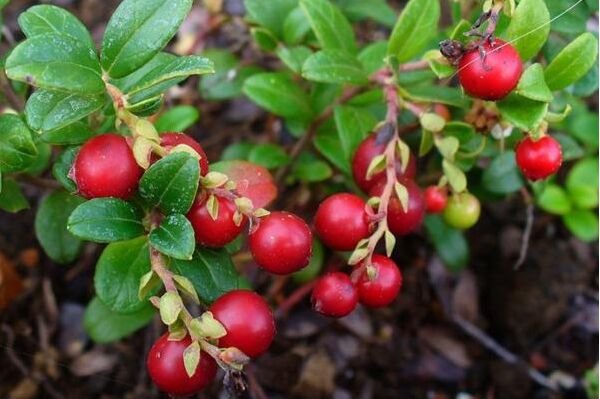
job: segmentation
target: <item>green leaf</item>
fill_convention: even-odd
[[[246,16],[252,21],[263,26],[272,32],[276,36],[280,38],[283,36],[283,29],[285,18],[297,5],[297,0],[279,0],[275,1],[269,0],[244,0],[244,4],[246,9]]]
[[[555,139],[559,142],[561,147],[562,153],[563,162],[572,160],[580,158],[584,156],[585,152],[584,150],[574,138],[569,135],[562,133],[557,133],[553,135]]]
[[[149,249],[147,237],[143,236],[131,240],[111,243],[103,251],[97,263],[94,278],[94,284],[97,295],[108,308],[119,313],[130,313],[137,312],[147,306],[147,301],[138,299],[138,291],[141,277],[151,270]],[[146,299],[157,291],[149,292]]]
[[[399,62],[404,62],[409,60],[416,56],[425,48],[429,41],[436,33],[438,29],[438,23],[440,15],[440,8],[438,0],[410,0],[406,5],[399,17],[389,39],[388,50],[388,55],[395,55]]]
[[[320,44],[323,49],[343,50],[351,54],[356,53],[357,49],[354,33],[351,25],[341,11],[333,4],[327,0],[300,0],[299,4],[308,19],[312,29]]]
[[[524,130],[529,131],[534,130],[541,123],[548,108],[548,103],[531,100],[513,93],[511,93],[508,97],[498,102],[497,105],[502,114],[503,118],[517,127]]]
[[[555,91],[560,90],[574,83],[585,75],[587,72],[596,62],[598,51],[598,42],[592,33],[586,32],[579,36],[565,47],[551,62],[547,67],[545,71],[546,82],[551,90]]]
[[[325,162],[315,158],[312,154],[302,154],[307,156],[303,157],[301,156],[295,164],[292,173],[294,177],[302,181],[309,182],[317,182],[327,180],[332,176],[333,172],[330,166]]]
[[[176,33],[180,25],[192,7],[192,0],[173,0],[166,2],[162,0],[124,0],[118,7],[109,21],[105,31],[102,46],[101,62],[104,69],[111,77],[118,78],[128,75],[152,59],[169,41]]]
[[[3,172],[14,172],[23,170],[34,162],[37,156],[37,149],[31,135],[31,133],[27,126],[17,115],[11,114],[4,114],[0,116],[0,170]]]
[[[44,142],[56,145],[74,145],[83,143],[95,135],[88,125],[82,122],[74,122],[74,123],[59,129],[42,133],[40,139]]]
[[[552,16],[557,16],[563,13],[562,17],[553,20],[551,25],[552,31],[566,33],[572,35],[576,35],[586,31],[586,23],[589,17],[589,10],[585,2],[574,2],[571,0],[546,0],[546,4]],[[564,13],[566,9],[570,9],[565,15]]]
[[[277,47],[278,43],[277,40],[269,30],[262,28],[258,27],[254,27],[249,30],[254,40],[262,51],[269,52],[274,51]]]
[[[283,61],[285,65],[289,68],[295,73],[299,73],[302,71],[302,67],[309,56],[311,56],[312,52],[308,47],[302,46],[289,47],[280,46],[276,51],[277,56]]]
[[[138,311],[134,313],[126,314],[121,314],[113,311],[103,303],[98,297],[94,297],[87,306],[84,315],[83,323],[85,330],[92,340],[97,343],[108,343],[117,341],[132,334],[146,325],[152,320],[155,313],[154,309],[149,303]]]
[[[282,147],[275,144],[267,143],[265,144],[259,144],[253,147],[252,149],[248,154],[247,160],[269,169],[275,169],[289,162],[290,158]]]
[[[307,94],[287,75],[282,73],[259,73],[250,77],[244,82],[243,91],[251,100],[274,114],[288,118],[306,120],[312,118],[312,111]]]
[[[199,119],[200,115],[198,110],[196,107],[189,105],[180,105],[172,108],[161,114],[157,121],[155,122],[155,126],[158,132],[182,132],[196,123]]]
[[[322,269],[323,264],[325,255],[324,252],[324,246],[317,238],[313,236],[312,243],[312,253],[309,264],[302,269],[292,274],[292,278],[296,283],[300,284],[304,284],[310,281],[315,279],[319,274]]]
[[[59,33],[70,37],[84,44],[91,49],[95,48],[93,41],[87,29],[75,16],[64,9],[53,5],[37,5],[31,7],[19,15],[18,22],[24,34],[29,38],[37,36],[42,36],[51,33]]]
[[[506,194],[518,191],[524,184],[522,176],[516,164],[514,151],[508,150],[496,157],[484,171],[482,178],[482,184],[488,191],[499,194]]]
[[[211,303],[225,293],[239,288],[239,277],[228,252],[224,249],[212,249],[197,247],[192,260],[188,261],[172,259],[169,266],[174,273],[181,275],[189,279],[192,283],[196,291],[204,302]]]
[[[523,73],[519,81],[516,91],[518,94],[529,99],[544,102],[550,102],[554,99],[552,93],[548,87],[545,80],[543,68],[538,62],[528,67]]]
[[[27,101],[25,111],[27,122],[32,129],[39,132],[44,131],[50,131],[68,126],[77,121],[100,109],[104,106],[106,99],[104,95],[89,95],[60,91],[40,89],[32,94]]]
[[[19,185],[11,178],[3,177],[1,181],[0,200],[0,209],[8,212],[15,213],[30,207],[27,200],[23,194]]]
[[[75,236],[84,240],[105,243],[130,239],[140,236],[144,233],[144,227],[142,223],[143,214],[139,208],[129,202],[116,198],[95,198],[80,205],[73,211],[68,220],[68,230]]]
[[[61,183],[65,189],[71,193],[75,193],[77,191],[77,187],[74,181],[70,179],[69,174],[73,163],[79,151],[80,147],[71,147],[64,150],[58,157],[52,168],[52,173],[55,179]]]
[[[221,161],[240,160],[247,160],[250,153],[255,146],[255,143],[242,142],[238,142],[240,143],[235,143],[228,146],[223,152],[221,156]]]
[[[597,240],[599,231],[598,232],[599,221],[596,214],[588,210],[575,210],[567,214],[562,217],[563,221],[567,227],[575,236],[584,241],[589,242]]]
[[[193,202],[198,188],[200,174],[198,160],[187,153],[183,152],[174,152],[156,162],[145,172],[140,181],[139,190],[140,195],[151,204],[158,207],[165,213],[187,213]]]
[[[586,209],[592,209],[598,207],[599,197],[598,199],[599,181],[599,163],[598,158],[586,158],[576,163],[567,176],[566,181],[566,186],[570,199],[576,207]]]
[[[550,213],[560,215],[564,215],[570,212],[572,208],[571,203],[564,189],[556,184],[548,184],[536,197],[536,202],[541,208]]]
[[[454,164],[446,159],[443,159],[442,163],[444,175],[445,175],[453,191],[459,193],[463,192],[466,188],[467,184],[466,177],[463,171]]]
[[[342,105],[337,105],[334,110],[334,119],[340,141],[346,161],[350,162],[356,149],[362,141],[372,130],[375,126],[377,122],[376,118],[369,112],[364,109]]]
[[[340,7],[346,16],[347,16],[353,21],[362,20],[366,18],[370,18],[389,28],[393,27],[396,20],[396,11],[388,5],[386,0],[371,0],[367,1],[361,0],[334,0]]]
[[[409,99],[419,102],[429,102],[445,104],[461,108],[465,107],[467,103],[464,94],[458,88],[439,86],[419,85],[421,86],[410,87],[406,92]]]
[[[300,7],[298,6],[291,11],[284,20],[283,25],[283,39],[288,44],[297,44],[301,42],[306,35],[311,29],[309,21]]]
[[[440,257],[445,265],[453,272],[457,272],[463,269],[467,264],[469,260],[469,249],[468,244],[462,232],[447,225],[439,215],[430,215],[425,217],[424,224],[426,230],[435,248],[436,252]]]
[[[86,95],[98,94],[104,92],[105,85],[102,79],[100,65],[94,51],[86,45],[71,37],[56,33],[48,33],[41,36],[36,36],[26,40],[15,47],[6,60],[6,74],[11,79],[28,83],[36,87],[80,93]]]
[[[33,163],[23,170],[23,173],[36,176],[40,175],[47,170],[50,164],[50,159],[52,156],[52,148],[49,144],[42,142],[38,142],[36,146],[37,146],[38,153]]]
[[[385,59],[387,55],[387,47],[388,45],[386,41],[378,41],[370,44],[363,48],[358,55],[359,62],[363,65],[363,69],[368,73],[366,74],[371,74],[382,68],[385,64]]]
[[[351,175],[350,164],[346,158],[345,153],[341,151],[342,145],[336,129],[332,128],[328,129],[322,129],[318,131],[313,143],[317,149],[324,157],[347,175]]]
[[[360,85],[368,83],[368,77],[359,61],[353,56],[342,50],[323,50],[313,54],[307,59],[302,68],[302,74],[305,79],[319,82],[330,83],[347,83]]]
[[[519,53],[522,60],[526,61],[534,56],[540,51],[547,39],[550,31],[550,14],[545,4],[544,0],[522,0],[518,4],[508,27],[503,35],[505,39],[511,43]]]
[[[149,237],[150,244],[160,252],[172,258],[187,260],[191,259],[194,251],[195,245],[194,231],[190,222],[183,214],[170,214],[161,222],[159,227],[152,230]]]
[[[68,193],[64,191],[56,191],[43,199],[40,204],[35,219],[35,234],[42,247],[48,256],[55,261],[62,264],[69,263],[76,259],[82,246],[82,242],[68,231],[67,226],[68,217],[75,208],[85,201],[83,198]]]
[[[126,110],[138,116],[142,117],[146,117],[154,114],[159,111],[162,106],[163,102],[163,95],[158,95],[158,96],[143,100],[134,104],[129,104],[126,106]]]

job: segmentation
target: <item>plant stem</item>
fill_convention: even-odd
[[[23,112],[25,105],[25,101],[20,96],[16,94],[11,84],[3,69],[0,73],[0,87],[6,98],[8,102],[15,111],[19,112]]]

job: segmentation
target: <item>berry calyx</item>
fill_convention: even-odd
[[[221,247],[233,241],[241,232],[244,228],[247,222],[247,218],[243,217],[240,224],[236,225],[234,221],[234,214],[237,208],[234,202],[230,199],[214,195],[214,199],[218,205],[218,212],[215,220],[211,215],[207,207],[208,200],[211,197],[203,195],[198,197],[187,214],[187,217],[190,221],[194,230],[196,241],[200,244],[209,247]]]
[[[102,134],[89,139],[81,148],[76,157],[69,175],[76,183],[79,193],[88,199],[100,197],[115,197],[125,199],[131,197],[137,188],[143,170],[137,163],[125,137],[115,134]]]
[[[180,144],[184,144],[187,145],[196,151],[200,157],[199,161],[200,171],[201,175],[203,176],[207,174],[209,170],[209,165],[207,156],[200,144],[195,140],[191,137],[183,133],[175,132],[169,132],[161,134],[160,139],[160,143],[167,151],[176,146]]]
[[[481,212],[479,199],[467,192],[462,193],[453,195],[449,197],[448,202],[443,213],[443,217],[447,224],[458,229],[467,229],[473,226],[478,220]]]
[[[478,48],[475,48],[465,53],[460,60],[458,73],[460,82],[466,93],[473,97],[494,101],[501,99],[510,93],[517,85],[522,72],[522,62],[518,53],[513,46],[499,39],[495,39],[491,43],[486,40],[482,45],[482,49],[485,53],[485,57],[482,57]]]
[[[312,250],[312,233],[304,220],[288,212],[273,212],[260,219],[258,228],[249,235],[249,245],[253,258],[258,265],[272,273],[282,275],[295,272],[306,266],[309,262]]]
[[[386,145],[386,143],[377,144],[377,134],[372,134],[361,142],[354,155],[352,162],[352,171],[354,180],[359,187],[367,194],[379,179],[385,178],[385,171],[379,172],[367,179],[367,170],[373,158],[384,153]],[[416,158],[411,153],[406,170],[402,173],[401,161],[397,160],[395,165],[397,177],[403,176],[409,178],[414,178],[416,171]]]
[[[320,204],[316,213],[314,223],[316,232],[325,245],[335,250],[346,251],[353,250],[359,241],[369,236],[370,230],[368,216],[365,210],[365,202],[359,197],[353,194],[347,193],[338,193],[327,198]]]
[[[395,235],[406,235],[418,229],[422,222],[425,211],[425,206],[422,192],[413,180],[406,179],[402,179],[398,182],[407,188],[408,194],[408,202],[407,211],[404,210],[400,201],[394,191],[392,196],[388,204],[387,215],[387,221],[389,230]],[[384,190],[386,182],[382,180],[375,185],[370,192],[370,196],[381,196]]]
[[[516,151],[516,160],[517,164],[524,176],[533,181],[543,179],[557,172],[562,163],[562,152],[561,147],[557,140],[550,136],[545,135],[535,142],[531,137],[527,137],[517,144]]]
[[[324,315],[332,317],[342,317],[347,315],[353,311],[356,307],[358,302],[358,293],[350,278],[345,274],[341,272],[333,272],[325,275],[319,279],[313,289],[311,299],[314,310]]]
[[[235,290],[227,293],[218,298],[211,306],[209,310],[213,313],[214,318],[222,324],[227,332],[225,336],[219,339],[219,348],[235,347],[250,357],[255,357],[265,352],[271,344],[275,334],[275,322],[271,310],[263,298],[254,292],[246,290]]]
[[[216,364],[213,358],[205,352],[201,352],[200,361],[193,375],[189,377],[185,369],[183,355],[184,351],[192,342],[191,338],[187,336],[183,339],[178,341],[174,340],[169,340],[169,334],[166,333],[159,338],[150,349],[147,359],[147,367],[149,375],[159,389],[171,395],[184,396],[190,395],[198,392],[205,388],[214,378],[217,370]]]
[[[446,206],[448,198],[447,194],[445,189],[437,186],[429,186],[424,190],[424,194],[425,208],[427,213],[439,213],[443,211]]]
[[[394,261],[387,257],[379,254],[373,254],[371,264],[375,271],[375,277],[372,281],[365,271],[356,285],[361,304],[375,308],[389,305],[397,296],[400,290],[402,283],[402,276],[400,271]]]

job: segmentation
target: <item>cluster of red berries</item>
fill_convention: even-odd
[[[251,358],[255,358],[265,352],[271,344],[275,334],[275,322],[271,311],[264,299],[254,292],[245,290],[237,290],[226,293],[215,301],[209,309],[216,320],[220,322],[228,333],[218,341],[218,346],[222,348],[235,347]],[[201,352],[200,361],[193,375],[189,376],[186,371],[184,363],[184,350],[193,342],[188,334],[183,340],[170,340],[167,332],[158,339],[150,349],[147,360],[147,366],[149,374],[153,381],[161,390],[170,394],[184,396],[196,393],[206,387],[215,377],[217,366],[215,360],[205,352]]]

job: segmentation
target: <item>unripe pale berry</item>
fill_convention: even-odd
[[[516,161],[518,166],[522,172],[528,179],[533,181],[537,180],[544,179],[556,173],[560,167],[562,162],[562,153],[560,144],[551,136],[545,135],[535,142],[531,137],[527,137],[517,144],[516,151]]]
[[[356,307],[358,302],[358,293],[354,285],[348,276],[341,272],[333,272],[325,275],[318,280],[313,289],[311,299],[314,310],[324,315],[332,317],[342,317],[347,315],[353,311]]]
[[[479,199],[467,192],[462,193],[453,195],[449,197],[448,202],[443,212],[443,217],[447,224],[458,229],[467,229],[473,226],[478,220],[481,212]]]

